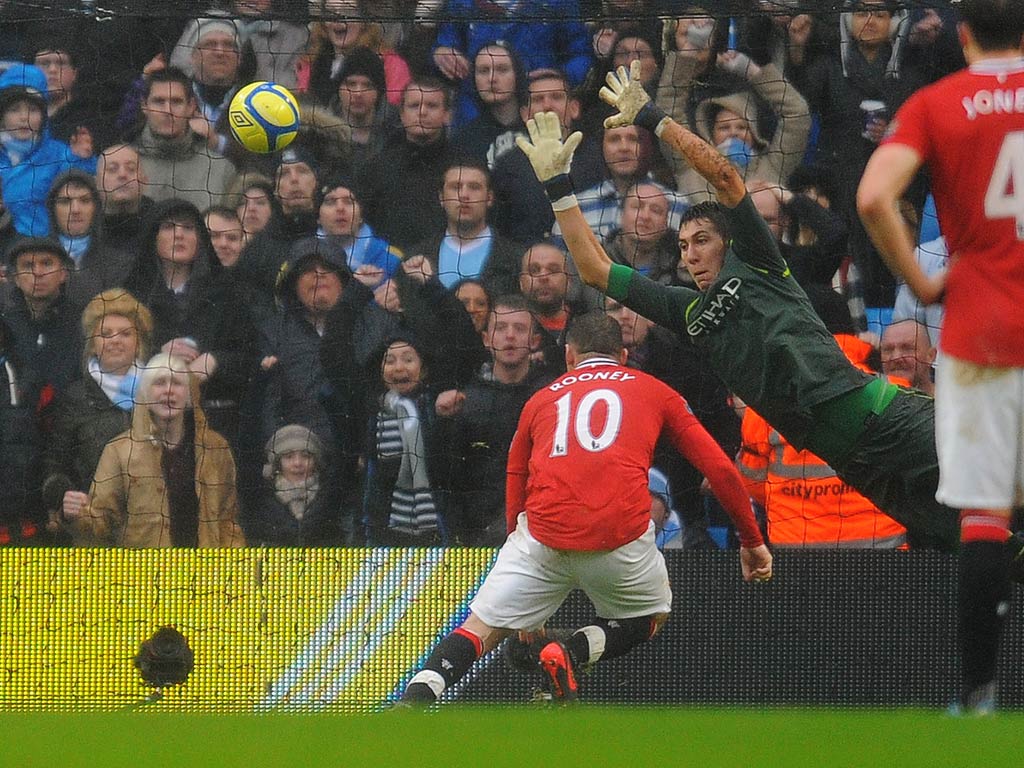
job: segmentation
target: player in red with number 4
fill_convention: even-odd
[[[858,191],[858,210],[870,235],[887,262],[925,305],[946,300],[936,384],[936,440],[941,475],[936,499],[961,510],[959,611],[962,688],[956,710],[985,714],[994,709],[997,650],[1009,598],[1008,551],[1012,508],[1024,503],[1024,175],[1024,4],[1023,0],[961,0],[960,39],[969,67],[915,93],[897,113],[885,140],[869,161]],[[896,202],[923,165],[930,171],[940,226],[952,256],[948,273],[928,279],[915,261],[912,243],[898,218]]]
[[[438,644],[422,669],[411,679],[401,699],[407,703],[433,703],[468,671],[473,662],[514,632],[540,630],[573,588],[581,588],[594,604],[598,618],[563,641],[551,640],[539,650],[539,664],[549,677],[554,698],[568,700],[576,698],[575,666],[620,656],[654,636],[669,615],[672,598],[665,561],[655,545],[647,478],[656,441],[663,430],[682,454],[703,473],[736,526],[741,543],[740,560],[744,580],[762,582],[772,577],[772,558],[760,535],[743,482],[734,466],[677,393],[657,379],[627,367],[619,323],[599,312],[578,317],[568,332],[566,353],[567,373],[536,394],[525,405],[509,454],[507,492],[508,538],[471,605],[468,619]]]

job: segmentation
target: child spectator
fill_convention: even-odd
[[[323,442],[310,430],[297,423],[279,428],[265,445],[266,461],[262,470],[265,483],[262,496],[255,512],[244,521],[247,541],[252,545],[287,546],[336,546],[343,543],[340,496],[333,484]]]

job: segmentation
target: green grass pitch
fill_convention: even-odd
[[[361,766],[483,766],[635,767],[723,766],[777,768],[852,766],[983,766],[995,768],[1020,764],[1024,735],[1024,713],[1002,713],[986,719],[954,719],[934,710],[873,710],[614,708],[583,705],[572,708],[499,707],[475,708],[452,706],[428,713],[400,711],[361,716],[254,715],[250,716],[163,714],[142,711],[113,714],[3,714],[4,736],[0,765],[26,768],[196,767]]]

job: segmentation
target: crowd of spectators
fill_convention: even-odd
[[[730,455],[753,455],[740,429],[741,409],[699,353],[646,319],[580,284],[542,188],[514,138],[538,112],[555,111],[565,131],[585,131],[570,171],[587,221],[612,258],[667,284],[692,284],[674,241],[681,212],[714,195],[708,185],[641,127],[602,128],[609,109],[596,96],[609,70],[638,60],[644,85],[664,111],[705,138],[736,165],[796,276],[810,293],[825,291],[848,312],[843,330],[862,362],[927,392],[941,314],[900,294],[857,220],[852,193],[892,114],[912,91],[962,66],[953,13],[944,7],[907,9],[889,0],[847,0],[838,13],[806,12],[796,0],[750,0],[731,17],[657,0],[419,0],[231,0],[197,14],[194,3],[122,2],[124,13],[103,16],[93,3],[65,0],[48,20],[15,2],[0,5],[0,458],[0,544],[151,546],[499,545],[504,537],[504,464],[520,410],[531,395],[564,370],[564,332],[582,312],[606,310],[621,324],[630,364],[671,384]],[[707,547],[731,543],[697,471],[666,446],[651,473],[652,512],[665,547]],[[227,107],[238,88],[257,79],[291,87],[301,102],[302,125],[295,143],[274,156],[246,152],[227,129]],[[928,189],[923,177],[905,201],[905,219],[918,239]],[[947,254],[933,231],[921,252],[941,267]],[[899,537],[886,528],[874,542],[861,526],[857,544],[886,546]],[[820,532],[807,545],[841,545],[839,530]]]

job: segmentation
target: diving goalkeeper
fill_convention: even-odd
[[[639,81],[636,62],[629,73],[622,67],[608,75],[600,96],[619,111],[604,123],[610,128],[633,124],[651,130],[715,187],[718,202],[701,203],[684,214],[678,237],[681,259],[699,289],[660,285],[626,266],[613,263],[591,231],[578,206],[567,170],[581,134],[572,134],[563,143],[556,115],[541,113],[528,122],[530,140],[517,140],[546,190],[564,238],[583,281],[705,350],[727,386],[799,449],[808,448],[831,465],[838,475],[907,528],[911,545],[953,551],[959,543],[958,511],[935,501],[938,467],[934,438],[934,400],[852,367],[817,315],[783,259],[766,224],[756,210],[735,167],[712,146],[664,114],[650,100]],[[1024,558],[1015,559],[1013,578],[1023,580]],[[1019,556],[1023,539],[1013,538],[1007,542]]]

